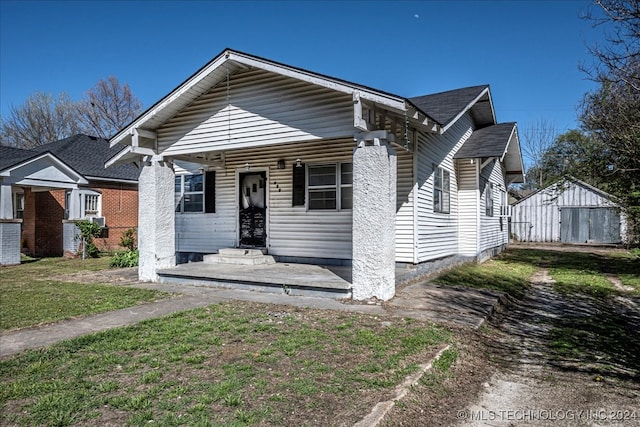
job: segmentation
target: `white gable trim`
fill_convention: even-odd
[[[475,98],[462,110],[451,120],[446,124],[440,128],[440,133],[444,133],[452,126],[465,114],[484,96],[487,95],[489,99],[490,106],[494,124],[496,123],[496,118],[490,91],[488,86]]]
[[[80,174],[49,152],[47,152],[35,157],[27,160],[0,171],[0,176],[3,177],[3,182],[8,183],[29,186],[33,186],[57,188],[73,188],[79,184],[88,184],[88,181]],[[34,166],[38,170],[45,169],[42,167],[38,167],[38,163],[53,166],[57,172],[66,177],[64,180],[53,177],[49,178],[41,176],[34,175]]]
[[[392,110],[404,113],[408,108],[404,98],[378,91],[365,87],[253,56],[227,49],[194,74],[178,87],[123,129],[110,140],[111,147],[118,143],[131,145],[134,133],[139,129],[154,130],[168,118],[172,117],[194,100],[209,90],[212,86],[226,77],[227,73],[239,68],[252,67],[306,82],[336,91],[352,95],[356,94],[360,98],[386,107]]]

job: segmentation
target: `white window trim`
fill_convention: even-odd
[[[79,199],[80,209],[80,218],[85,219],[97,217],[102,217],[102,194],[98,191],[86,189],[80,189],[76,194]],[[86,207],[86,196],[97,196],[97,210],[95,213],[87,214]],[[69,207],[68,205],[70,197],[74,194],[72,191],[68,191],[65,195],[65,211],[68,211]]]
[[[493,183],[488,181],[485,190],[485,216],[489,217],[493,217],[494,215],[494,211],[493,188]]]
[[[12,216],[17,219],[23,219],[24,217],[25,197],[25,193],[22,191],[17,191],[13,193],[13,207],[14,211]],[[17,214],[22,211],[22,215]]]
[[[435,213],[446,214],[450,214],[451,210],[451,172],[447,170],[441,166],[435,166],[434,169],[433,192],[433,210]],[[442,207],[439,209],[437,209],[435,201],[435,197],[436,191],[440,191],[440,203]],[[445,172],[449,178],[449,183],[448,187],[445,192],[444,183],[444,176]],[[440,189],[436,187],[436,175],[440,175],[440,180],[442,184]],[[444,193],[448,194],[448,202],[445,210],[444,197]]]
[[[331,162],[329,163],[314,163],[305,165],[306,170],[305,173],[305,205],[306,211],[320,212],[325,211],[333,212],[338,211],[351,211],[353,208],[342,208],[342,190],[345,188],[353,188],[353,184],[342,184],[342,164],[354,164],[351,162]],[[327,167],[331,166],[335,168],[335,185],[330,185],[314,186],[310,189],[325,190],[336,190],[336,208],[332,209],[314,209],[310,208],[310,196],[309,173],[309,169],[315,167]]]

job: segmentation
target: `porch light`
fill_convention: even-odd
[[[299,157],[297,160],[296,158],[295,165],[297,167],[302,167],[301,159]]]
[[[249,171],[251,167],[249,163],[247,163],[249,162],[245,163],[245,170]]]
[[[281,159],[277,161],[277,169],[285,169],[285,160],[283,159]]]

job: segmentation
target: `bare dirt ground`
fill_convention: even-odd
[[[623,295],[608,299],[599,299],[583,295],[567,295],[556,292],[546,270],[540,270],[532,279],[532,287],[522,301],[511,300],[496,313],[487,325],[477,332],[461,332],[461,340],[454,345],[458,351],[458,360],[449,373],[439,378],[427,375],[415,386],[409,395],[393,409],[382,424],[388,426],[514,426],[518,425],[555,426],[640,426],[640,300],[637,296]],[[600,253],[611,249],[581,247],[576,250]],[[573,250],[559,246],[557,250]],[[556,250],[554,246],[540,248]]]

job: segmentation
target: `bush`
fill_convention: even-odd
[[[82,238],[83,243],[85,250],[84,252],[87,256],[95,258],[99,256],[99,251],[93,241],[94,237],[98,237],[101,235],[102,229],[98,224],[90,221],[82,220],[75,223],[80,231],[80,238]]]
[[[122,235],[120,241],[120,246],[124,247],[130,251],[136,250],[136,238],[137,230],[134,228],[130,228],[125,230]]]
[[[139,256],[138,249],[129,250],[116,253],[113,257],[110,262],[110,266],[114,268],[120,268],[133,267],[138,266]]]

